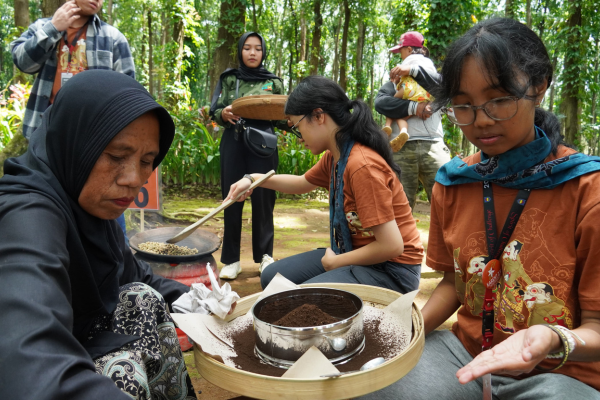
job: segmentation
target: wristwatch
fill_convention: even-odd
[[[252,184],[253,183],[255,182],[255,180],[250,174],[246,174],[242,177],[245,178],[246,178],[250,180]]]

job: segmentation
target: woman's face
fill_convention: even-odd
[[[323,117],[323,113],[315,115],[309,116],[303,119],[304,115],[292,115],[288,117],[293,124],[297,124],[296,127],[303,137],[299,141],[303,142],[306,148],[316,155],[320,154],[328,149],[327,144],[328,146],[327,134],[325,130],[324,124],[319,122]]]
[[[518,111],[511,119],[500,121],[493,120],[481,109],[477,110],[475,121],[470,125],[460,127],[467,139],[483,152],[490,156],[498,155],[531,142],[535,137],[534,129],[535,101],[527,98],[521,98],[518,102]],[[494,85],[475,58],[470,56],[465,59],[461,72],[459,94],[452,98],[452,105],[466,104],[479,106],[490,100],[500,97],[511,96],[505,90]],[[537,90],[537,99],[542,99],[546,89],[546,83]],[[536,95],[536,91],[533,87],[528,90],[527,94],[531,96]]]
[[[79,205],[89,214],[102,219],[114,219],[121,215],[128,207],[152,173],[154,160],[159,152],[159,121],[153,113],[146,113],[132,122],[122,130],[113,138],[97,160],[78,198]]]
[[[254,36],[249,36],[246,40],[243,46],[242,51],[242,59],[244,64],[249,68],[257,68],[261,63],[263,54],[263,50],[261,41],[258,37]]]

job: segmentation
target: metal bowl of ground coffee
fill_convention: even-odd
[[[346,291],[328,288],[304,288],[277,293],[266,297],[257,302],[252,309],[255,334],[255,352],[258,357],[268,364],[283,368],[290,368],[310,347],[315,346],[334,364],[340,364],[348,361],[363,349],[365,342],[363,328],[363,302],[357,295]]]

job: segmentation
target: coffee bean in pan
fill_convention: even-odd
[[[162,255],[181,256],[191,255],[198,254],[198,250],[195,248],[191,249],[185,246],[180,246],[173,244],[162,243],[156,242],[144,242],[138,246],[140,250],[150,253]]]

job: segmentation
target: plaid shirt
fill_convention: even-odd
[[[57,30],[51,22],[51,18],[44,18],[36,21],[17,39],[10,44],[14,63],[21,71],[31,74],[38,73],[30,94],[23,121],[23,135],[28,139],[36,128],[41,124],[42,114],[49,106],[57,68],[57,47],[62,38],[62,33]],[[135,79],[135,68],[128,42],[120,31],[102,21],[95,14],[87,28],[86,39],[86,54],[88,69],[108,69],[127,74]]]

